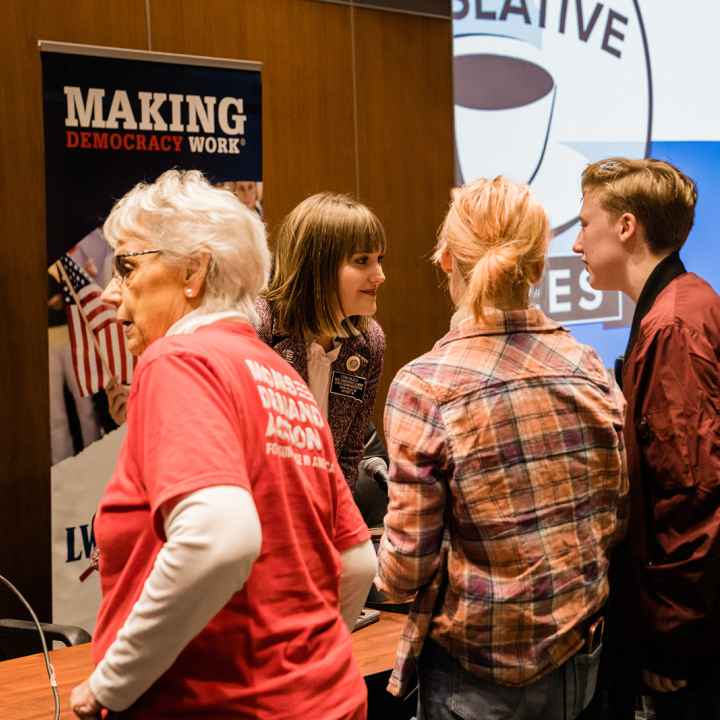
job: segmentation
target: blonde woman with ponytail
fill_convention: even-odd
[[[530,304],[530,289],[541,279],[550,235],[548,216],[527,187],[501,178],[479,180],[456,190],[440,232],[434,260],[448,275],[450,295],[456,307],[449,332],[426,354],[405,366],[394,379],[387,400],[384,424],[391,462],[388,512],[379,554],[378,587],[397,602],[414,601],[389,687],[391,693],[403,696],[415,669],[419,680],[418,717],[427,720],[486,717],[495,720],[573,720],[585,709],[594,692],[602,642],[603,609],[608,593],[608,552],[624,531],[624,503],[627,493],[620,396],[594,350],[575,341],[567,331]]]

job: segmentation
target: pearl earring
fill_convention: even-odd
[[[185,291],[185,293],[188,298],[192,297],[192,295],[193,293],[191,288],[186,288]]]

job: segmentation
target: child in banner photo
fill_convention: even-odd
[[[262,219],[263,215],[262,201],[263,187],[262,182],[247,180],[240,180],[236,181],[226,181],[220,184],[219,186],[230,191],[245,205],[250,209],[255,211]]]

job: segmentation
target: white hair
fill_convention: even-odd
[[[140,238],[163,252],[163,260],[182,266],[187,265],[188,260],[204,253],[210,256],[201,309],[202,314],[236,309],[251,321],[257,321],[253,303],[267,282],[271,261],[267,243],[265,226],[257,214],[248,208],[229,191],[213,187],[199,171],[168,170],[152,184],[140,183],[115,204],[103,227],[104,236],[113,249],[120,238]]]

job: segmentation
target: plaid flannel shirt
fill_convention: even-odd
[[[388,689],[394,695],[403,695],[426,636],[430,636],[476,676],[504,685],[523,686],[560,666],[583,646],[586,621],[604,604],[608,591],[608,547],[622,536],[626,525],[628,487],[622,434],[624,400],[593,349],[580,344],[537,308],[507,312],[489,309],[481,324],[469,317],[439,341],[432,350],[401,369],[390,387],[385,413],[385,428],[391,462],[388,511],[379,553],[378,587],[396,601],[413,601]]]

